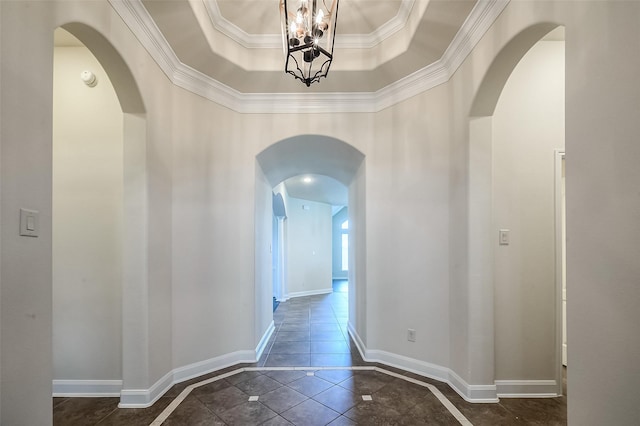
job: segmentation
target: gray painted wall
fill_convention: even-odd
[[[546,377],[554,380],[557,368],[555,337],[556,330],[555,233],[555,150],[564,150],[564,55],[564,41],[542,41],[534,45],[521,60],[509,78],[500,96],[492,121],[492,187],[494,284],[495,290],[496,380],[523,380]],[[510,245],[498,245],[498,229],[509,229]],[[529,367],[523,372],[520,364],[523,360]]]
[[[291,208],[287,209],[287,271],[288,297],[332,291],[331,274],[331,205],[289,197],[287,205]]]
[[[495,382],[495,339],[492,267],[482,253],[495,241],[490,200],[485,198],[488,182],[471,179],[482,166],[482,145],[470,145],[468,121],[486,74],[497,71],[491,65],[508,43],[533,24],[554,22],[566,25],[567,276],[570,301],[568,316],[569,352],[569,423],[574,425],[635,424],[639,416],[637,403],[640,311],[638,209],[640,109],[640,56],[629,53],[640,51],[640,4],[633,2],[511,2],[450,81],[377,113],[345,114],[308,114],[294,124],[287,114],[239,114],[172,85],[106,1],[87,2],[0,2],[1,63],[0,192],[0,411],[2,424],[51,424],[52,272],[51,216],[52,136],[52,78],[52,38],[55,27],[71,21],[89,23],[109,40],[129,65],[145,107],[137,110],[123,98],[125,112],[146,114],[140,163],[143,167],[144,209],[125,209],[125,222],[143,223],[133,228],[143,236],[130,242],[142,248],[135,262],[124,255],[123,324],[123,375],[125,390],[163,388],[163,377],[179,368],[238,360],[255,350],[256,330],[267,329],[251,312],[256,312],[255,156],[277,141],[302,134],[323,134],[347,142],[366,156],[350,185],[350,218],[357,257],[349,279],[358,283],[350,291],[350,322],[370,357],[409,361],[418,370],[439,366],[470,391],[491,392]],[[22,207],[40,210],[42,229],[39,238],[18,237],[18,210]],[[405,213],[402,224],[391,232],[387,226],[400,209]],[[130,175],[130,145],[125,144],[124,176]],[[142,280],[132,280],[128,271],[143,264]],[[406,343],[406,328],[417,328],[417,342]],[[521,365],[523,376],[529,368],[515,353],[509,363]]]

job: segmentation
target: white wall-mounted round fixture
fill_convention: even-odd
[[[90,87],[94,87],[97,85],[98,81],[96,75],[90,71],[86,70],[81,73],[81,78],[86,85]]]

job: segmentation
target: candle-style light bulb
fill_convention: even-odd
[[[300,43],[299,38],[298,40],[299,34],[299,28],[297,27],[295,22],[292,22],[290,27],[291,31],[289,41],[290,46],[293,47],[298,46]]]
[[[322,22],[324,18],[324,13],[322,9],[319,9],[316,15],[316,23],[318,24],[322,23]]]

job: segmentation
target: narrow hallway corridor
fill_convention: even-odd
[[[351,344],[347,330],[348,316],[348,298],[345,281],[334,281],[335,292],[329,294],[295,298],[280,304],[274,313],[274,319],[275,331],[262,356],[258,363],[258,367],[346,367],[356,365],[363,365],[363,361],[356,347]]]

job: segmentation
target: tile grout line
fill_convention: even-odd
[[[343,338],[349,346],[349,341],[347,336],[345,336],[345,333],[342,328],[339,320],[334,307],[334,305],[331,301],[330,305],[334,318],[338,326],[338,328],[343,337]]]

